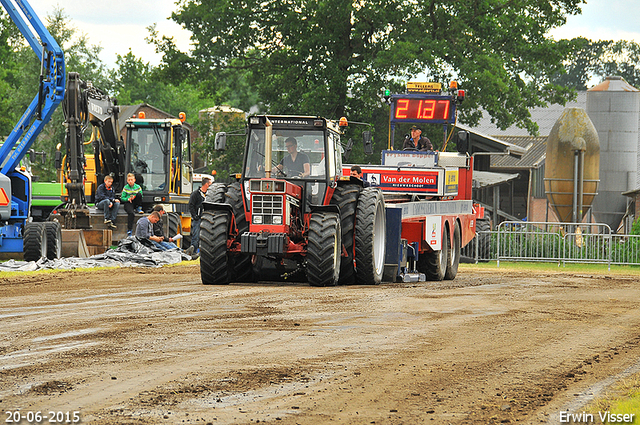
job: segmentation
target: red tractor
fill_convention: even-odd
[[[340,125],[336,122],[317,117],[275,116],[253,116],[248,119],[247,137],[242,175],[239,181],[230,185],[214,184],[208,193],[201,224],[200,261],[202,283],[207,284],[256,281],[273,272],[284,278],[304,274],[311,286],[332,286],[339,283],[378,284],[382,281],[386,250],[385,205],[383,195],[379,188],[365,187],[360,179],[342,176],[342,153]],[[219,134],[216,141],[223,146],[225,142],[225,134]]]

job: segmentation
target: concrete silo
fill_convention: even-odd
[[[640,185],[638,178],[638,155],[640,107],[640,91],[620,77],[606,77],[605,81],[587,91],[587,104],[586,111],[598,132],[600,147],[600,182],[598,193],[593,203],[593,213],[596,221],[608,224],[614,232],[620,224],[626,210],[626,197],[621,193],[636,188]]]

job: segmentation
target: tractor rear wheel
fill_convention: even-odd
[[[39,259],[47,256],[47,235],[44,223],[40,222],[30,222],[25,224],[24,231],[23,243],[24,261],[38,261]]]
[[[321,212],[311,214],[308,236],[307,265],[307,275],[308,281],[311,286],[335,286],[338,282],[340,273],[341,253],[341,231],[339,214],[330,212]]]
[[[356,215],[355,236],[356,282],[360,284],[372,284],[377,285],[381,283],[384,271],[386,240],[386,234],[384,200],[381,190],[369,187],[365,189],[360,193]]]
[[[448,260],[447,269],[444,278],[446,280],[452,280],[456,277],[459,265],[460,260],[461,248],[461,230],[458,222],[456,222],[454,228],[453,240],[451,248],[448,256]]]
[[[355,281],[355,276],[354,259],[355,255],[354,246],[355,237],[354,232],[356,211],[358,203],[358,199],[362,189],[359,185],[349,184],[350,185],[338,186],[335,190],[331,202],[332,205],[337,205],[340,210],[341,232],[341,239],[348,257],[343,257],[341,263],[339,284],[343,285],[348,284],[353,284]]]
[[[236,241],[240,243],[241,235],[249,230],[249,224],[246,220],[245,211],[243,201],[242,189],[240,183],[236,182],[228,186],[225,196],[225,203],[231,205],[234,214],[235,220],[238,230]],[[252,269],[252,255],[240,253],[234,256],[234,266],[235,279],[239,282],[253,282]]]
[[[227,247],[228,234],[230,218],[227,213],[215,211],[204,211],[201,221],[200,258],[201,279],[203,284],[213,284],[222,285],[229,284],[232,279],[233,262]]]
[[[213,183],[209,188],[206,194],[205,198],[205,202],[214,203],[225,203],[225,195],[227,188],[226,184],[222,183]]]
[[[61,258],[62,250],[62,240],[61,227],[59,222],[55,221],[47,221],[49,222],[44,222],[44,224],[47,236],[47,258],[51,260],[57,259]]]
[[[448,262],[448,256],[450,249],[450,244],[448,230],[446,226],[442,230],[442,239],[441,248],[439,251],[427,252],[419,255],[417,265],[418,271],[425,274],[428,280],[435,281],[442,281],[444,278]]]

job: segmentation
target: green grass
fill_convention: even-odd
[[[640,275],[640,266],[612,265],[609,271],[607,264],[571,263],[567,263],[564,265],[556,263],[540,262],[511,262],[501,261],[498,268],[496,261],[491,261],[487,263],[469,264],[460,264],[459,269],[464,272],[479,269],[487,270],[487,269],[540,272],[565,272],[570,273],[614,275]]]
[[[587,406],[585,411],[594,415],[594,418],[598,418],[598,412],[610,412],[613,414],[634,414],[633,421],[628,423],[636,424],[640,423],[640,374],[637,374],[621,381],[610,388],[606,394],[598,398]],[[604,424],[611,424],[607,420]]]

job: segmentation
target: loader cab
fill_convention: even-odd
[[[145,202],[165,202],[162,195],[191,193],[192,183],[192,174],[190,166],[190,134],[180,120],[174,119],[131,119],[126,122],[127,133],[126,142],[126,173],[135,173],[136,181],[142,188]]]
[[[248,189],[249,180],[265,178],[267,171],[271,171],[271,178],[286,180],[303,188],[302,193],[302,206],[304,212],[309,212],[309,205],[323,205],[327,189],[342,175],[342,151],[338,126],[331,121],[316,117],[254,116],[249,118],[249,122],[244,165],[243,180]],[[296,162],[308,158],[309,162],[309,175],[298,176],[298,170],[289,168],[285,159],[291,155],[291,140],[295,138],[297,155]],[[267,126],[265,126],[266,118],[270,120],[271,142],[271,164],[266,164],[265,140]]]

